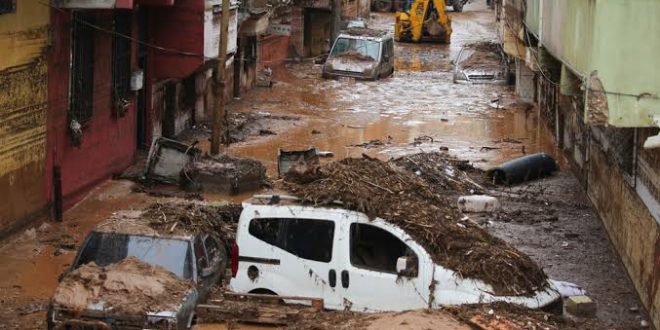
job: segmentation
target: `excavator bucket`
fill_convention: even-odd
[[[449,43],[451,39],[451,19],[445,12],[445,0],[414,0],[408,11],[396,13],[395,30],[395,41],[414,42],[428,41],[433,42]]]

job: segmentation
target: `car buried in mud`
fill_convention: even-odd
[[[561,296],[584,294],[581,289],[566,282],[548,280],[544,287],[524,295],[497,296],[491,286],[479,280],[463,277],[453,271],[435,263],[428,252],[401,228],[380,218],[369,219],[365,214],[340,208],[307,206],[299,204],[294,196],[258,196],[244,204],[237,232],[236,243],[232,249],[232,277],[229,289],[238,293],[253,293],[322,298],[326,309],[366,312],[399,311],[412,309],[435,308],[445,305],[453,305],[498,302],[509,302],[531,308],[550,308],[561,305]]]
[[[208,233],[187,233],[151,230],[135,224],[139,212],[119,212],[110,220],[94,229],[86,238],[69,270],[62,275],[47,314],[48,329],[187,329],[194,323],[195,307],[206,299],[212,287],[223,279],[227,258],[224,245]]]
[[[343,31],[338,35],[326,60],[322,70],[322,77],[327,78],[349,77],[368,80],[376,80],[390,76],[394,71],[394,43],[392,35],[384,31],[375,30],[364,28],[350,28]]]
[[[497,84],[502,85],[510,83],[512,78],[507,57],[502,48],[499,44],[487,42],[478,42],[462,47],[457,56],[452,62],[453,66],[453,82],[463,84]]]

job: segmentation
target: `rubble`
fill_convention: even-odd
[[[466,161],[460,160],[446,153],[436,152],[431,153],[420,153],[397,158],[390,161],[397,166],[402,168],[413,174],[417,175],[424,180],[435,193],[442,194],[464,194],[476,192],[483,192],[487,183],[484,178],[483,171],[475,168]]]
[[[534,291],[545,288],[547,284],[547,277],[543,270],[526,255],[520,252],[502,240],[491,235],[483,229],[470,223],[458,223],[461,218],[459,210],[447,197],[437,193],[419,177],[397,167],[395,162],[388,163],[369,158],[349,158],[318,167],[310,177],[303,173],[284,182],[284,188],[309,203],[317,205],[331,205],[340,200],[342,207],[362,212],[373,218],[380,217],[399,226],[407,232],[430,253],[435,262],[456,272],[461,276],[481,280],[492,286],[496,295],[533,295]],[[448,181],[459,187],[464,186],[458,180]]]
[[[104,309],[118,315],[136,315],[167,310],[177,310],[177,306],[181,304],[186,294],[192,287],[190,282],[180,279],[174,274],[161,267],[148,265],[134,257],[128,257],[120,262],[103,267],[99,267],[94,262],[82,266],[65,276],[58,287],[53,298],[54,303],[75,312],[79,312],[99,303],[103,303]]]
[[[243,207],[239,204],[232,204],[216,205],[210,204],[188,203],[179,204],[175,203],[154,203],[145,209],[141,215],[141,219],[147,223],[149,227],[157,231],[177,232],[181,233],[203,231],[208,232],[217,237],[220,242],[225,242],[228,248],[234,243],[238,221]]]
[[[534,330],[539,329],[562,330],[597,330],[604,329],[604,326],[594,321],[577,321],[569,320],[558,315],[538,310],[532,310],[512,304],[498,302],[498,303],[478,305],[465,305],[453,307],[447,307],[446,310],[465,322],[481,330],[493,330],[497,329],[518,330]]]
[[[311,146],[309,149],[303,150],[288,150],[278,149],[277,166],[279,178],[288,175],[294,175],[298,173],[306,172],[307,169],[310,169],[320,164],[320,156],[318,150]],[[295,170],[290,171],[291,167]]]
[[[586,296],[582,295],[583,296],[574,296],[568,297],[565,301],[565,310],[572,315],[580,317],[595,317],[597,311],[597,307],[595,302],[590,298]]]
[[[201,190],[206,192],[215,193],[230,194],[234,195],[249,191],[255,190],[267,184],[266,171],[265,167],[258,161],[251,159],[234,157],[223,154],[217,156],[205,155],[184,166],[180,180],[180,184],[187,190],[191,190],[196,191]]]
[[[207,154],[202,154],[200,150],[195,147],[196,142],[189,145],[175,140],[159,138],[154,143],[150,151],[146,169],[146,178],[155,181],[169,183],[177,183],[187,191],[201,191],[226,194],[237,194],[256,189],[267,183],[265,167],[258,161],[246,158],[240,158],[223,155],[214,156]],[[157,196],[168,196],[183,197],[189,199],[202,199],[197,195],[184,195],[152,189],[146,186],[151,182],[141,182],[142,186],[138,186],[133,190],[145,192]]]
[[[393,138],[390,136],[388,136],[385,141],[383,141],[379,139],[373,139],[363,143],[351,145],[348,146],[350,147],[361,147],[367,149],[379,147],[387,145],[392,143]]]

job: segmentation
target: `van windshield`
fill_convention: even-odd
[[[144,262],[154,266],[160,266],[180,277],[186,279],[192,278],[192,272],[191,251],[189,242],[184,240],[145,236],[114,233],[92,232],[87,242],[80,253],[80,257],[74,268],[77,268],[90,262],[94,262],[99,266],[104,266],[121,261],[127,257],[132,256]]]
[[[332,50],[331,55],[338,57],[347,57],[349,56],[354,57],[360,60],[370,60],[374,61],[379,58],[380,43],[375,41],[359,39],[338,38]]]

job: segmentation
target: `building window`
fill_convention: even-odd
[[[127,110],[129,104],[130,94],[131,66],[132,53],[131,50],[132,42],[130,38],[132,34],[132,12],[128,11],[116,10],[114,16],[114,30],[116,33],[113,38],[113,107],[114,113],[119,116],[123,116]]]
[[[0,15],[3,14],[15,13],[16,9],[16,0],[0,0]]]
[[[94,28],[89,24],[94,24],[93,16],[88,13],[80,12],[74,12],[72,19],[72,56],[70,106],[70,121],[74,121],[83,126],[91,120],[92,116],[94,84],[94,55],[95,33]]]

